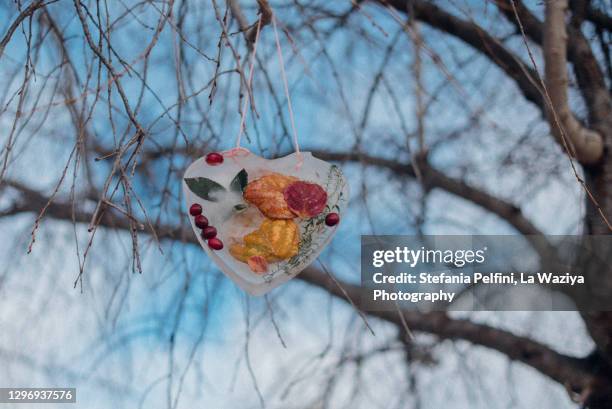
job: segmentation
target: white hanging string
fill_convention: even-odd
[[[288,108],[292,133],[292,139],[297,158],[296,168],[298,169],[302,166],[303,160],[299,147],[298,138],[294,115],[288,84],[283,56],[279,38],[275,15],[273,14],[271,18],[274,32],[277,51],[285,95],[287,99]],[[260,17],[257,24],[256,35],[253,50],[249,67],[249,76],[247,80],[247,90],[251,95],[246,97],[243,103],[239,128],[235,148],[227,153],[233,156],[236,153],[245,149],[241,147],[241,139],[245,129],[246,117],[249,102],[252,97],[252,82],[254,71],[254,65],[262,22],[262,18]]]
[[[288,108],[293,135],[293,143],[298,161],[296,166],[299,170],[303,162],[302,156],[299,148],[298,139],[291,99],[290,96],[288,84],[284,66],[284,62],[277,28],[276,19],[274,13],[271,18],[274,31],[281,72],[281,74],[283,81],[286,98],[287,98]]]
[[[235,149],[241,150],[241,137],[244,132],[247,112],[250,99],[254,97],[252,93],[252,83],[254,71],[254,65],[257,49],[260,32],[261,27],[262,17],[260,17],[257,24],[255,40],[254,39],[253,51],[251,55],[251,60],[249,66],[249,76],[247,82],[247,95],[244,100],[242,108],[241,116],[238,134],[237,136]]]

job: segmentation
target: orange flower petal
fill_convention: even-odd
[[[275,219],[293,219],[296,215],[290,209],[284,199],[283,192],[287,186],[298,180],[297,178],[283,175],[277,173],[273,173],[262,177],[253,181],[247,185],[244,193],[244,197],[246,201],[256,206],[265,216]]]

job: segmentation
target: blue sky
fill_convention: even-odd
[[[317,386],[328,381],[335,357],[382,344],[393,337],[393,330],[380,323],[374,323],[381,337],[367,338],[353,309],[296,280],[273,292],[269,300],[288,349],[280,345],[265,298],[249,298],[218,272],[197,246],[164,243],[164,255],[143,236],[143,274],[131,273],[130,236],[106,230],[97,234],[88,264],[83,292],[71,287],[79,270],[72,225],[45,219],[32,255],[24,256],[33,220],[32,214],[1,220],[3,235],[11,245],[1,253],[0,297],[0,377],[13,385],[42,386],[52,383],[76,385],[83,399],[78,407],[167,407],[168,367],[173,366],[172,396],[176,396],[182,373],[186,373],[178,407],[234,408],[260,407],[245,356],[247,349],[258,381],[270,407],[286,408],[311,399]],[[529,160],[530,147],[520,143],[521,136],[536,121],[529,137],[546,148],[547,130],[534,107],[524,102],[510,83],[473,50],[424,26],[423,36],[454,72],[463,91],[458,91],[430,58],[424,57],[424,82],[429,93],[439,90],[426,120],[427,145],[432,148],[431,161],[439,168],[505,197],[519,198],[526,213],[549,234],[575,232],[581,211],[580,191],[567,166],[547,150],[539,157],[542,169],[552,171],[554,178],[531,174],[521,164]],[[293,38],[301,56],[296,56],[285,39],[283,45],[301,147],[350,152],[372,80],[381,64],[386,45],[399,29],[384,9],[366,7],[387,35],[358,13],[350,18],[347,30],[339,30],[320,43],[304,28]],[[499,383],[511,375],[515,386],[550,395],[549,408],[570,408],[562,388],[490,352],[461,343],[444,343],[437,351],[444,363],[435,368],[420,368],[422,392],[430,397],[423,407],[436,408],[443,402],[458,402],[456,407],[485,408],[496,393],[503,396],[498,407],[515,400],[517,407],[531,407],[533,394],[518,397],[511,387],[499,389]],[[358,281],[359,234],[413,234],[414,220],[420,206],[418,185],[389,176],[388,171],[348,164],[342,166],[351,183],[352,203],[333,242],[320,258],[342,279]],[[414,133],[414,83],[410,76],[412,49],[406,35],[400,33],[396,49],[385,74],[399,102],[404,125],[396,113],[390,92],[383,87],[375,96],[360,148],[371,154],[404,161],[408,158],[403,127]],[[19,154],[9,176],[48,191],[58,179],[76,136],[65,109],[51,108],[51,117],[32,139],[21,138],[17,144]],[[189,145],[203,151],[232,148],[239,122],[236,75],[222,76],[212,108],[208,106],[208,89],[187,103],[182,126]],[[431,234],[477,233],[514,234],[513,230],[495,217],[442,191],[429,194],[426,231]],[[553,313],[507,314],[475,314],[476,319],[513,327],[579,354],[588,350],[577,316],[570,314],[561,323]],[[172,31],[166,28],[151,56],[149,82],[138,117],[144,124],[152,124],[177,98],[172,45]],[[289,138],[284,137],[275,103],[259,66],[253,86],[260,119],[248,118],[249,148],[267,155],[291,150]],[[169,157],[159,159],[152,174],[136,176],[135,188],[151,213],[166,222],[178,224],[184,205],[179,197],[180,175],[188,161],[174,155],[170,198],[161,201],[159,191],[170,169]],[[363,407],[405,385],[400,382],[397,353],[368,364],[364,376],[373,379],[363,393]],[[51,9],[66,30],[71,58],[84,78],[89,57],[77,35],[81,30],[69,4],[62,0]],[[141,52],[150,33],[138,26],[134,19],[126,19],[125,25],[113,35],[116,50],[130,61]],[[284,121],[288,123],[271,28],[264,29],[259,52],[282,104]],[[210,28],[208,37],[189,39],[214,56],[219,32],[208,2],[203,2],[189,21],[187,33],[202,21]],[[6,87],[10,72],[23,64],[24,36],[16,35],[0,61],[0,88]],[[186,47],[186,57],[194,73],[192,91],[205,87],[216,65]],[[168,144],[176,138],[183,147],[183,135],[176,136],[172,121],[165,117],[156,123],[145,147]],[[112,147],[113,135],[104,104],[98,105],[90,128],[96,139]],[[350,394],[355,373],[350,369],[339,374],[338,402]],[[476,126],[439,145],[450,131],[463,128],[472,112],[486,111]],[[109,171],[109,161],[92,162],[92,178],[100,185]],[[127,75],[121,79],[134,106],[138,95],[138,79]],[[195,98],[203,105],[219,138],[212,138],[196,108]],[[44,51],[37,71],[47,73],[58,56]],[[295,11],[279,7],[279,20],[290,26],[297,22]],[[450,385],[440,394],[440,379],[466,378],[475,372],[481,375]],[[0,34],[14,15],[3,5],[0,9]],[[288,381],[307,375],[312,382],[298,382],[283,401]],[[85,226],[76,228],[76,237],[81,249],[89,237]],[[11,125],[13,105],[0,116],[2,130]],[[151,8],[138,17],[154,25],[157,15]],[[86,176],[82,167],[78,172],[77,187],[85,186]],[[514,164],[499,168],[508,154],[518,158]],[[116,112],[117,129],[121,130],[127,120]],[[560,344],[554,333],[572,334]],[[233,67],[233,60],[225,53],[224,68]],[[334,65],[320,52],[323,43]],[[328,347],[331,354],[316,359]],[[64,185],[60,194],[68,193],[69,183]],[[112,102],[121,107],[115,91]],[[51,102],[48,90],[41,99]],[[175,342],[168,340],[176,327]],[[114,14],[123,9],[117,1]],[[332,23],[317,26],[321,32]],[[368,200],[360,200],[365,188]],[[366,37],[355,34],[364,29]]]

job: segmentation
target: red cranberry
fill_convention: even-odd
[[[334,226],[338,224],[340,220],[338,213],[332,212],[327,215],[325,219],[325,224],[328,226]]]
[[[224,157],[219,153],[214,152],[212,153],[207,154],[205,160],[208,165],[214,166],[223,163],[224,159]]]
[[[196,203],[197,204],[192,204],[189,210],[190,215],[195,216],[200,215],[202,212],[202,206]]]
[[[217,238],[212,238],[208,240],[208,244],[211,249],[215,250],[219,250],[223,249],[223,242]]]
[[[201,235],[204,239],[210,239],[214,238],[217,234],[217,231],[215,227],[211,226],[207,226],[202,230]]]
[[[207,227],[209,222],[208,221],[208,220],[205,216],[200,214],[201,215],[196,216],[194,220],[195,224],[198,228],[203,229]]]

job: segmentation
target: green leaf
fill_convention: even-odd
[[[210,179],[202,177],[198,177],[196,178],[186,178],[184,179],[187,185],[192,192],[198,196],[206,200],[214,202],[218,201],[218,197],[214,197],[216,193],[226,191],[224,187],[218,183]]]
[[[245,169],[242,169],[242,170],[238,172],[231,182],[230,185],[230,190],[235,192],[242,193],[246,187],[248,183],[248,175]]]
[[[247,209],[248,206],[246,204],[240,203],[242,204],[238,204],[234,205],[234,211],[239,212],[243,211],[243,210]]]

